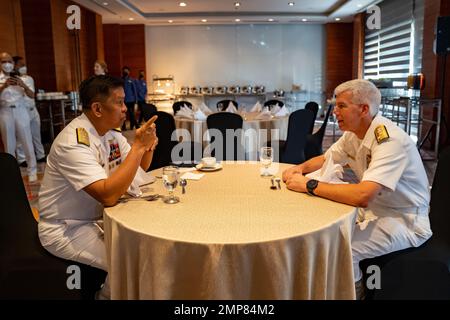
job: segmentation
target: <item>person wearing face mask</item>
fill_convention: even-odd
[[[145,78],[145,74],[143,70],[139,70],[139,77],[136,81],[135,86],[136,84],[137,98],[138,108],[140,113],[139,116],[138,124],[142,123],[143,119],[143,107],[146,102],[147,90],[147,86]]]
[[[106,75],[108,71],[107,65],[105,61],[100,60],[96,60],[94,66],[94,74],[97,76],[102,75]]]
[[[36,107],[34,97],[32,98],[26,95],[24,97],[24,102],[27,113],[28,112],[30,119],[30,126],[34,151],[38,162],[45,162],[45,153],[44,148],[42,144],[41,137],[41,127],[40,117]],[[15,66],[16,71],[19,73],[21,79],[28,87],[34,94],[35,90],[34,81],[32,77],[27,74],[27,68],[23,57],[18,56],[14,56],[13,59]],[[22,145],[18,144],[16,149],[17,159],[20,164],[26,163],[25,156]]]
[[[125,99],[125,103],[127,110],[130,122],[130,129],[131,131],[134,127],[139,128],[139,126],[135,119],[134,108],[137,101],[137,92],[135,82],[135,80],[130,77],[130,68],[125,66],[122,70],[122,78],[124,82]],[[126,130],[125,121],[122,127],[122,130]]]
[[[37,168],[36,159],[33,146],[30,125],[30,118],[28,112],[24,110],[25,106],[24,97],[34,98],[34,92],[24,83],[22,79],[15,75],[11,74],[14,70],[14,63],[10,54],[4,52],[0,54],[1,71],[0,74],[0,130],[5,150],[15,157],[16,151],[16,145],[18,141],[23,146],[27,163],[28,181],[33,182],[37,180]]]

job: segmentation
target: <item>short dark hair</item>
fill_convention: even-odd
[[[107,99],[111,93],[111,90],[121,87],[123,87],[123,83],[122,79],[114,77],[107,75],[101,75],[97,76],[94,76],[87,79],[82,82],[79,87],[79,92],[81,104],[83,109],[90,109],[91,103]]]
[[[24,59],[23,57],[19,56],[13,56],[12,58],[14,62],[14,64],[17,64],[17,62]]]

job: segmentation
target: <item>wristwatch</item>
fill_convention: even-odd
[[[314,190],[317,188],[319,181],[314,179],[310,179],[307,183],[306,185],[308,194],[313,195],[315,195]]]

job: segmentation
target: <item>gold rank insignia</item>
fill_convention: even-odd
[[[380,144],[383,142],[384,142],[390,137],[388,132],[385,126],[384,125],[380,125],[376,127],[374,133],[378,144]]]
[[[77,128],[76,130],[77,140],[78,144],[83,144],[89,147],[90,145],[89,136],[87,132],[84,128]]]
[[[121,132],[121,128],[119,126],[118,128],[114,128],[113,131],[120,132]]]

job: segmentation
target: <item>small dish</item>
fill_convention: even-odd
[[[197,170],[202,171],[209,172],[221,170],[223,167],[221,163],[216,163],[214,167],[207,167],[200,163],[196,167]]]

